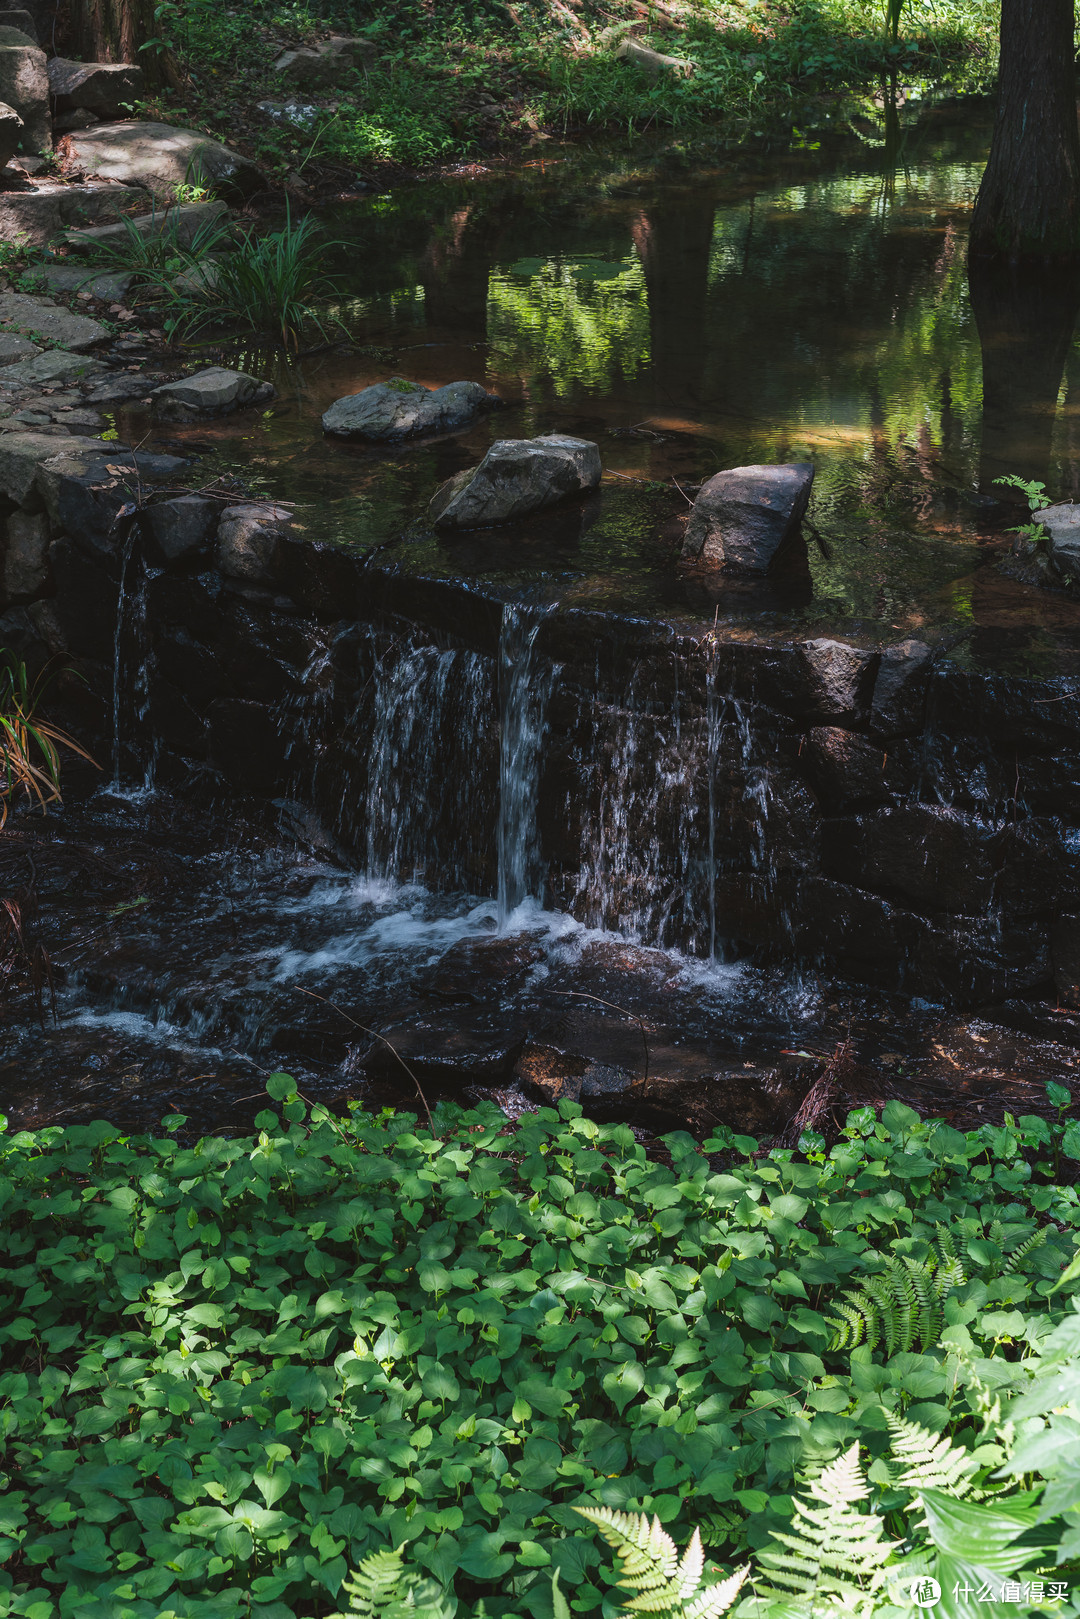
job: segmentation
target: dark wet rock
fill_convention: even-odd
[[[54,606],[68,648],[85,669],[90,663],[111,671],[114,647],[117,601],[116,579],[102,564],[104,560],[78,546],[65,535],[52,541],[48,555],[55,588]]]
[[[464,470],[443,484],[429,503],[428,518],[437,529],[466,529],[495,525],[521,517],[597,487],[603,474],[597,444],[564,435],[552,434],[529,440],[497,440],[477,467]]]
[[[34,484],[56,529],[70,534],[77,543],[110,557],[116,552],[127,532],[122,519],[133,514],[151,484],[174,479],[190,464],[183,458],[141,451],[134,453],[119,445],[94,446],[88,451],[66,451],[41,462]]]
[[[994,897],[997,862],[997,828],[948,807],[925,804],[914,804],[883,810],[871,816],[827,822],[823,829],[822,864],[827,876],[903,900],[931,911],[956,911],[969,916],[984,911]]]
[[[222,503],[206,497],[187,495],[153,504],[143,513],[143,528],[151,560],[165,565],[191,556],[208,548],[214,537]]]
[[[1069,1008],[1080,1008],[1080,914],[1059,915],[1052,927],[1050,937],[1050,950],[1054,983],[1060,1005]]]
[[[457,1090],[469,1083],[490,1085],[509,1082],[515,1060],[527,1034],[527,1015],[521,1008],[473,1005],[439,1006],[382,1026],[361,1067],[365,1075],[391,1077],[404,1086],[411,1085],[410,1070],[422,1083],[430,1078]]]
[[[985,747],[997,752],[1004,744],[1023,755],[1034,752],[1080,752],[1080,679],[1069,675],[1043,680],[970,670],[948,662],[932,669],[928,693],[928,728],[941,736],[981,739]]]
[[[274,398],[275,390],[271,383],[258,380],[245,373],[221,367],[213,367],[156,388],[151,396],[155,415],[161,420],[186,422],[228,415],[238,410]]]
[[[333,36],[314,48],[300,48],[284,52],[273,64],[273,70],[285,84],[297,89],[316,90],[340,86],[353,73],[359,70],[367,71],[377,59],[379,47],[371,40],[353,36]]]
[[[800,650],[807,678],[809,712],[824,719],[858,721],[865,718],[878,664],[878,654],[838,641],[822,638],[802,643]]]
[[[0,102],[15,112],[24,121],[20,139],[23,150],[34,153],[51,149],[52,139],[49,115],[49,88],[44,51],[17,30],[0,27]]]
[[[218,192],[230,199],[244,200],[264,186],[263,175],[252,162],[201,132],[154,122],[131,121],[99,124],[88,130],[67,135],[57,144],[65,169],[146,188],[158,195],[171,198],[177,186],[188,184],[192,173],[200,173]]]
[[[813,727],[801,739],[799,763],[823,805],[832,812],[855,803],[881,801],[890,796],[885,777],[886,755],[881,747],[858,733],[835,727]]]
[[[807,507],[814,476],[812,464],[740,467],[716,474],[703,485],[695,501],[683,544],[683,556],[703,558],[705,562],[742,572],[765,574],[783,545],[795,535]]]
[[[144,73],[139,65],[127,63],[85,63],[54,57],[47,64],[49,86],[57,111],[62,114],[79,108],[88,109],[104,119],[122,117],[127,109],[143,93]]]
[[[227,783],[241,795],[271,798],[283,788],[287,771],[284,743],[272,709],[267,705],[243,699],[225,698],[212,703],[207,714],[210,731],[209,758]]]
[[[886,737],[920,731],[925,720],[926,698],[933,657],[932,649],[913,638],[882,650],[874,684],[869,726],[876,735]]]
[[[42,593],[48,581],[48,550],[50,541],[49,522],[44,514],[15,511],[7,520],[6,544],[3,563],[3,589],[10,600],[28,600]]]
[[[544,950],[538,942],[527,935],[493,935],[489,937],[469,937],[452,946],[438,961],[428,987],[432,994],[449,998],[488,999],[497,989],[501,992],[518,987],[544,958]]]
[[[292,513],[288,508],[267,504],[246,504],[226,508],[221,514],[217,535],[216,558],[219,569],[231,578],[252,583],[264,582],[270,579],[281,556],[284,537],[292,520]]]
[[[488,393],[480,384],[469,381],[454,382],[433,390],[401,378],[391,378],[388,382],[375,385],[335,401],[321,418],[324,431],[331,436],[375,442],[395,442],[407,438],[455,431],[469,424],[484,410],[493,408],[500,403],[498,396]]]

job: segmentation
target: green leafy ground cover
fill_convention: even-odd
[[[107,1123],[0,1137],[3,1285],[0,1294],[0,1536],[0,1611],[38,1618],[284,1618],[331,1613],[346,1571],[378,1547],[407,1544],[409,1563],[493,1615],[550,1615],[553,1569],[581,1615],[602,1608],[601,1551],[574,1504],[656,1513],[681,1544],[695,1525],[725,1563],[764,1546],[791,1521],[795,1484],[859,1443],[871,1476],[890,1446],[890,1413],[969,1448],[980,1478],[1006,1458],[983,1434],[986,1403],[1014,1382],[1054,1325],[1070,1314],[1080,1201],[1061,1169],[1080,1154],[1080,1126],[1031,1117],[964,1135],[898,1105],[852,1113],[842,1141],[827,1154],[819,1137],[761,1156],[750,1139],[665,1138],[670,1164],[649,1159],[626,1126],[598,1126],[569,1103],[508,1123],[495,1108],[437,1111],[434,1133],[404,1114],[336,1120],[303,1102],[280,1074],[268,1083],[281,1112],[260,1114],[254,1139],[125,1139]],[[903,1535],[907,1496],[880,1483],[889,1532]]]
[[[898,40],[886,28],[885,7],[872,0],[657,0],[647,8],[631,0],[533,0],[470,0],[437,6],[418,0],[375,6],[362,0],[248,0],[228,10],[212,0],[166,0],[158,9],[162,35],[180,65],[183,83],[151,108],[174,122],[195,123],[239,146],[279,177],[288,173],[302,181],[376,173],[382,165],[429,165],[513,147],[535,134],[667,128],[691,132],[718,125],[731,135],[759,132],[764,124],[803,116],[805,97],[898,80],[901,86],[987,86],[995,69],[997,9],[989,0],[921,0],[905,9]],[[379,59],[370,74],[358,71],[321,95],[284,90],[271,67],[282,48],[313,44],[333,31],[363,34],[379,48]],[[629,28],[642,43],[697,64],[693,77],[665,76],[656,83],[614,55]],[[259,111],[259,102],[292,100],[319,107],[299,127]]]

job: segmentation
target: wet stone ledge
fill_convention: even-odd
[[[365,558],[309,542],[289,508],[202,502],[177,492],[178,462],[145,460],[145,483],[166,482],[145,511],[123,514],[124,490],[84,456],[82,465],[54,461],[8,498],[2,578],[22,581],[0,604],[0,641],[34,660],[66,652],[88,681],[65,686],[65,720],[105,760],[117,746],[125,772],[185,795],[230,797],[268,817],[283,800],[307,807],[324,847],[346,862],[420,879],[433,888],[495,893],[500,794],[509,764],[500,742],[500,702],[524,704],[538,738],[523,796],[524,875],[545,903],[652,945],[780,963],[812,962],[850,981],[968,1007],[1045,992],[1080,1006],[1080,682],[974,673],[914,640],[873,651],[839,641],[696,637],[659,619],[518,604],[475,584],[407,575],[380,554]],[[11,560],[17,546],[38,548],[36,571]]]

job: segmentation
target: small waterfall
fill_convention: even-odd
[[[123,780],[125,751],[134,756],[136,773],[142,772],[142,789],[154,789],[159,746],[149,717],[155,664],[148,598],[149,572],[137,546],[138,528],[134,523],[129,527],[122,552],[114,637],[112,695],[112,787],[119,790]]]
[[[499,695],[500,731],[498,847],[498,922],[502,929],[513,911],[528,897],[539,898],[543,888],[536,814],[537,794],[546,709],[555,677],[554,665],[535,666],[534,648],[541,625],[553,609],[506,603],[503,608],[499,647]]]

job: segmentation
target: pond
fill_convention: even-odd
[[[848,1097],[929,1099],[960,1122],[1040,1105],[1042,1079],[1072,1073],[1072,1021],[1053,1011],[1043,901],[1005,922],[994,883],[941,909],[923,874],[852,878],[836,848],[886,802],[926,812],[926,862],[954,804],[975,841],[1004,837],[1021,801],[1020,766],[992,730],[965,735],[945,686],[928,736],[887,745],[893,776],[850,809],[803,779],[815,712],[780,718],[767,683],[721,686],[715,647],[791,647],[829,635],[871,654],[912,637],[949,657],[950,678],[1055,679],[1073,706],[1080,605],[999,573],[1006,528],[1025,514],[995,481],[1006,473],[1044,480],[1056,498],[1080,492],[1080,364],[1070,343],[1080,288],[968,280],[964,231],[989,141],[985,105],[866,108],[842,133],[780,151],[692,153],[670,143],[628,151],[546,148],[520,167],[456,175],[338,206],[327,220],[342,288],[328,342],[291,361],[232,351],[275,381],[279,397],[265,411],[160,434],[295,507],[305,535],[357,560],[391,592],[362,625],[309,623],[286,601],[248,602],[276,670],[289,668],[268,698],[243,684],[208,690],[189,754],[175,739],[176,668],[198,653],[201,680],[236,627],[199,578],[182,583],[199,611],[176,629],[176,582],[142,578],[143,641],[131,638],[132,581],[101,681],[115,680],[119,721],[125,658],[152,670],[138,726],[101,744],[122,759],[121,777],[93,794],[75,771],[70,805],[42,826],[18,814],[2,849],[8,888],[33,877],[39,935],[55,971],[55,1014],[37,1024],[28,999],[9,1008],[4,1110],[26,1124],[107,1114],[135,1128],[180,1111],[198,1128],[246,1125],[273,1068],[295,1071],[312,1095],[425,1105],[440,1094],[494,1095],[511,1108],[567,1093],[649,1130],[677,1122],[771,1131],[791,1119],[827,1056],[855,1040],[862,1076]],[[677,560],[692,492],[719,468],[778,460],[813,460],[816,475],[807,550],[773,580],[740,583]],[[421,520],[437,483],[478,459],[491,440],[553,431],[597,440],[606,478],[591,500],[491,534],[437,539]],[[383,451],[323,439],[318,417],[334,399],[391,374],[433,385],[470,377],[498,392],[504,407],[453,438]],[[258,785],[245,778],[253,722],[283,741],[288,769]],[[1064,745],[1043,712],[1027,810],[1064,803],[1042,764]],[[863,951],[867,897],[867,881],[890,947]],[[615,678],[597,649],[610,629],[634,667]],[[991,1023],[957,1019],[947,1001],[997,1004]],[[483,635],[464,624],[472,597],[495,614]],[[904,957],[944,962],[927,990]],[[149,426],[135,408],[117,419],[132,444]],[[445,589],[437,625],[424,605]]]

